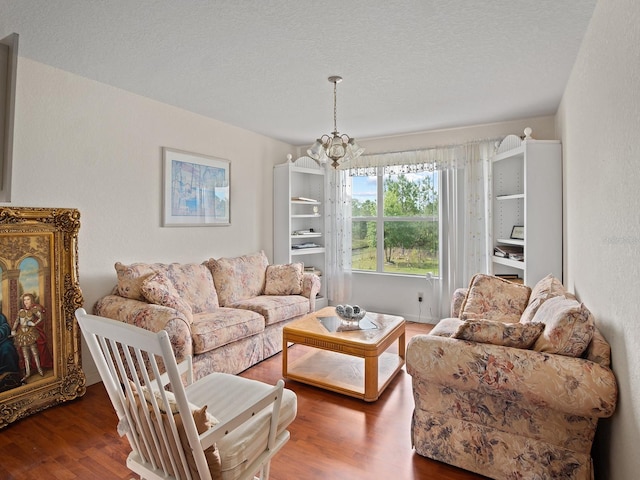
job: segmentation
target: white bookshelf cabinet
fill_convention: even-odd
[[[314,267],[321,280],[321,289],[316,300],[316,309],[327,306],[326,286],[325,227],[324,205],[325,199],[325,170],[309,157],[301,157],[295,161],[275,165],[273,174],[274,188],[274,264],[283,264],[301,262],[307,267]]]
[[[532,287],[542,278],[551,273],[562,281],[562,174],[561,145],[559,141],[551,140],[537,140],[527,137],[523,140],[512,134],[500,143],[492,165],[492,244],[491,251],[493,274],[517,274],[527,285]],[[521,261],[494,255],[494,246],[522,246],[525,258]],[[514,226],[523,226],[524,240],[510,238]]]

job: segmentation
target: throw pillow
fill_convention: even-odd
[[[526,323],[532,321],[537,311],[544,301],[559,296],[567,298],[575,299],[574,295],[567,291],[560,281],[551,274],[549,274],[538,282],[532,289],[528,304],[521,317],[520,322]]]
[[[532,348],[537,351],[576,357],[581,356],[588,346],[594,334],[595,324],[593,317],[587,308],[576,300],[558,296],[545,301],[536,312],[533,321],[545,323],[545,328]]]
[[[125,265],[116,261],[115,266],[118,282],[117,291],[120,296],[131,299],[145,301],[141,291],[142,284],[146,278],[154,274],[156,270],[153,265],[142,263],[136,263],[129,265]]]
[[[519,321],[522,314],[527,305],[531,290],[528,286],[517,284],[495,276],[483,274],[476,274],[471,280],[467,294],[462,304],[459,319],[464,320],[481,319],[501,321],[507,323],[515,323]]]
[[[265,291],[265,295],[298,295],[302,293],[302,285],[304,268],[302,263],[293,263],[282,265],[269,265],[266,270]]]
[[[159,407],[162,412],[167,413],[167,409],[163,408],[164,404],[162,400],[162,395],[160,391],[154,390],[152,393],[148,387],[140,386],[146,401],[151,404],[152,400],[154,396]],[[165,389],[165,394],[167,401],[167,405],[171,413],[176,414],[178,413],[178,405],[174,393]],[[211,428],[219,423],[219,420],[209,413],[207,411],[204,418],[207,428]],[[202,408],[188,402],[189,408],[192,414]],[[130,380],[131,387],[134,393],[136,392],[134,384]]]
[[[148,401],[141,401],[134,388],[134,399],[143,432],[147,438],[151,437],[150,425],[156,437],[161,438],[162,434],[156,423],[153,407]],[[181,448],[185,454],[191,476],[195,478],[199,478],[196,466],[185,430],[181,414],[172,413],[179,437]],[[154,457],[156,463],[160,464],[160,455],[164,458],[169,470],[176,476],[187,477],[179,465],[181,471],[177,476],[173,470],[164,441],[159,444],[159,449],[153,448],[147,449],[146,442],[139,442],[142,453],[148,458]],[[212,427],[211,421],[206,411],[207,405],[200,408],[190,404],[190,408],[198,434],[202,434]],[[215,444],[204,451],[205,456],[212,478],[217,479],[222,478],[221,463],[219,452]],[[167,438],[169,447],[174,458],[178,458],[178,446],[170,434]],[[171,431],[167,412],[161,411],[161,419],[166,431]],[[149,413],[149,418],[153,419],[150,424],[144,419],[148,417],[144,412],[145,408]]]
[[[144,298],[150,303],[165,306],[176,310],[185,315],[190,324],[193,322],[193,312],[191,307],[186,301],[182,299],[169,279],[162,272],[158,272],[150,276],[146,277],[141,286],[141,292]]]
[[[468,320],[461,324],[453,335],[454,338],[483,343],[526,349],[530,348],[538,338],[546,326],[541,323],[505,323],[500,321],[484,320]]]
[[[231,258],[210,259],[206,264],[211,271],[217,293],[220,306],[228,306],[237,301],[261,295],[264,289],[266,270],[268,262],[265,252],[261,251],[257,253]]]

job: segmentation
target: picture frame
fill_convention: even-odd
[[[230,162],[220,158],[163,147],[164,183],[163,208],[163,226],[230,226]]]
[[[0,429],[16,421],[55,405],[72,400],[86,393],[86,379],[81,367],[81,353],[80,332],[75,316],[75,310],[83,305],[83,298],[78,279],[77,251],[80,214],[76,209],[26,208],[0,207],[0,269],[1,273],[0,356]]]
[[[511,239],[524,240],[524,226],[518,225],[514,226],[513,225],[512,231],[510,237]]]

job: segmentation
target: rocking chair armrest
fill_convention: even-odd
[[[185,380],[185,384],[188,385],[193,384],[194,380],[192,358],[190,355],[183,358],[185,359],[177,364],[178,371]],[[164,387],[169,384],[170,380],[166,372],[160,376],[160,381]]]

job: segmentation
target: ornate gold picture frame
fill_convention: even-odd
[[[81,213],[74,209],[26,208],[0,207],[0,269],[1,277],[0,306],[0,428],[52,406],[84,395],[86,390],[85,377],[81,367],[80,334],[74,313],[83,303],[77,270],[77,244]]]

